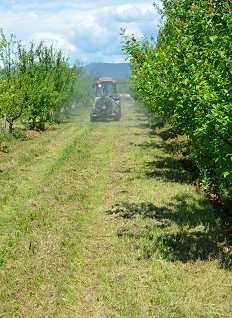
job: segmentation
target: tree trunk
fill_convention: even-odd
[[[13,122],[9,122],[9,133],[12,134],[13,130]]]

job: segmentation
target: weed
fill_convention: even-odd
[[[24,140],[26,136],[26,131],[22,129],[15,127],[14,129],[13,127],[12,136],[14,139]]]

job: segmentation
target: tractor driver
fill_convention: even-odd
[[[104,96],[108,96],[108,87],[105,85],[103,85],[103,94]]]

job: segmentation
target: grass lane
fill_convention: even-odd
[[[152,132],[144,115],[134,112],[133,107],[124,120],[128,121],[117,140],[121,140],[116,144],[114,156],[116,168],[112,170],[112,189],[114,196],[109,194],[111,205],[107,214],[117,221],[116,227],[119,240],[116,245],[125,245],[124,258],[119,253],[113,263],[119,264],[115,272],[114,265],[108,272],[108,278],[111,283],[111,289],[107,290],[112,308],[117,309],[119,317],[230,317],[232,313],[230,305],[232,297],[232,277],[231,272],[221,267],[227,265],[226,257],[230,257],[229,253],[225,257],[222,246],[226,243],[220,222],[208,202],[191,184],[189,174],[181,168],[179,162],[171,154],[166,151],[166,146],[157,133]],[[118,155],[124,152],[124,156]],[[117,317],[115,313],[111,317]]]
[[[148,317],[174,318],[179,317],[231,317],[232,313],[230,308],[232,281],[231,272],[221,267],[223,260],[221,249],[225,239],[220,223],[206,200],[189,182],[189,176],[166,150],[164,142],[149,127],[146,116],[131,102],[123,102],[123,117],[119,123],[109,122],[89,123],[89,111],[81,111],[77,118],[53,131],[49,131],[37,138],[17,146],[10,155],[0,159],[1,174],[0,255],[0,317],[67,317],[71,318]]]
[[[2,189],[3,203],[1,211],[1,266],[0,270],[1,278],[1,297],[0,316],[7,317],[11,316],[28,317],[43,317],[54,316],[62,299],[62,294],[64,277],[69,273],[67,266],[71,251],[69,246],[72,246],[70,233],[77,239],[79,229],[81,225],[81,216],[84,209],[82,200],[87,196],[86,192],[87,184],[81,171],[91,156],[91,151],[94,147],[92,134],[95,128],[87,120],[88,116],[85,111],[86,122],[69,124],[65,125],[60,130],[45,133],[42,137],[22,145],[24,152],[19,146],[8,160],[4,159],[1,167],[3,173],[1,185]],[[24,156],[28,159],[32,147],[40,149],[40,156],[31,156],[30,160],[24,160]],[[14,184],[13,192],[9,187],[5,188],[4,184],[10,183]],[[4,175],[6,169],[11,170]]]

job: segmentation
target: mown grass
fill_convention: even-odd
[[[74,139],[71,144],[69,144],[64,148],[60,154],[59,158],[57,159],[53,165],[49,167],[48,171],[46,173],[47,176],[51,176],[55,171],[60,169],[64,163],[70,159],[77,151],[80,156],[80,153],[82,153],[86,151],[86,146],[83,142],[83,137],[87,136],[90,131],[91,131],[91,127],[86,127],[88,128],[83,128],[80,132]]]
[[[14,192],[3,188],[2,197],[6,201],[6,205],[2,211],[1,244],[1,289],[0,293],[1,305],[0,316],[7,317],[11,316],[28,317],[46,317],[55,316],[64,311],[63,307],[75,303],[77,290],[73,273],[81,263],[79,255],[81,249],[80,238],[83,233],[86,223],[91,223],[91,219],[87,212],[94,205],[101,200],[101,193],[104,189],[108,175],[105,170],[111,157],[112,140],[113,129],[106,124],[102,131],[95,133],[96,126],[90,124],[88,120],[84,124],[80,121],[69,124],[57,131],[48,132],[39,139],[31,141],[27,144],[22,145],[7,159],[2,161],[2,171],[8,171],[8,175],[4,181],[5,185],[12,183],[15,187]],[[33,147],[40,148],[38,157],[33,155]],[[105,129],[108,138],[101,139]],[[84,120],[90,116],[85,112]]]
[[[117,232],[118,237],[121,243],[133,248],[134,255],[128,260],[127,269],[129,273],[122,269],[121,280],[115,280],[115,274],[111,274],[112,286],[110,295],[113,308],[118,308],[119,316],[126,317],[230,317],[232,313],[230,306],[232,295],[232,277],[229,269],[231,265],[231,249],[221,221],[208,200],[192,184],[191,176],[181,165],[164,142],[159,136],[159,131],[151,133],[151,127],[143,116],[135,113],[140,123],[133,122],[135,126],[129,140],[125,140],[125,147],[127,151],[125,161],[116,168],[123,180],[121,184],[120,195],[106,212],[109,217],[116,218],[120,225]],[[118,150],[123,146],[119,145]]]
[[[123,102],[123,115],[120,123],[110,122],[89,123],[89,111],[82,111],[77,118],[55,130],[46,132],[37,138],[18,145],[9,155],[0,159],[1,194],[0,235],[0,317],[81,317],[139,317],[183,318],[188,317],[231,317],[231,299],[232,275],[228,268],[229,248],[221,221],[204,195],[196,190],[189,175],[167,149],[165,143],[151,127],[143,111],[131,101]]]
[[[68,253],[62,242],[69,231],[67,222],[63,222],[66,216],[69,220],[78,217],[72,210],[68,216],[64,205],[60,207],[62,203],[61,198],[65,196],[65,180],[69,179],[68,173],[63,180],[59,180],[58,176],[53,180],[46,174],[63,156],[63,149],[67,149],[68,145],[77,145],[76,139],[82,132],[82,124],[73,123],[64,126],[59,130],[46,133],[38,139],[27,142],[17,147],[8,158],[4,157],[1,164],[2,169],[1,178],[1,198],[4,203],[1,207],[1,266],[0,270],[1,276],[1,297],[0,316],[7,317],[15,316],[24,317],[37,317],[53,315],[57,308],[58,300],[58,290],[62,283],[62,278],[66,272],[62,270]],[[83,162],[90,151],[84,152],[85,147],[78,147],[82,149]],[[80,169],[81,161],[75,169]]]

